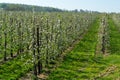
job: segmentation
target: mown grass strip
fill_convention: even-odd
[[[105,68],[105,66],[101,63],[105,63],[104,62],[99,56],[99,58],[95,58],[94,56],[95,48],[97,43],[97,39],[99,24],[99,20],[97,20],[92,26],[90,30],[88,32],[75,48],[69,53],[65,56],[63,63],[54,71],[51,73],[48,79],[49,80],[74,80],[89,79],[94,76],[94,74],[99,72],[101,70]]]
[[[0,65],[0,80],[15,80],[27,73],[28,71],[32,69],[32,63],[31,62],[27,62],[27,61],[31,61],[30,58],[31,60],[31,56],[30,55],[22,56],[24,55],[20,56],[19,56],[10,61],[5,63],[5,64]]]
[[[119,50],[120,44],[120,40],[119,42],[120,38],[119,40],[120,36],[119,32],[117,28],[118,28],[116,24],[115,26],[115,24],[111,18],[108,18],[109,29],[109,33],[110,39],[109,37],[110,45],[109,47],[110,53],[111,54],[103,58],[105,63],[107,63],[106,68],[100,71],[99,70],[99,74],[96,74],[96,77],[100,75],[101,74],[103,74],[105,75],[96,79],[99,80],[118,80],[120,75],[119,71],[120,73],[120,59],[119,61],[120,57],[120,54],[119,56],[120,52],[120,48]],[[111,69],[111,66],[115,66],[117,68],[112,68],[112,71],[106,69],[110,67]],[[107,73],[105,74],[103,73]]]
[[[97,80],[114,80],[118,79],[120,75],[119,70],[120,72],[120,57],[119,53],[120,51],[119,47],[120,41],[119,42],[120,38],[119,40],[120,35],[116,27],[116,26],[112,20],[113,19],[108,19],[109,28],[110,44],[109,50],[111,51],[111,54],[107,56],[103,57],[104,56],[100,56],[94,57],[95,47],[97,43],[97,37],[98,33],[99,21],[96,21],[88,32],[76,47],[69,53],[65,56],[64,60],[58,68],[50,74],[48,80],[96,80],[95,78],[101,74],[104,73],[106,73],[106,70],[110,67],[111,69],[112,67],[110,66],[114,66],[117,68],[113,68],[112,71],[112,72],[107,71],[108,74],[104,74],[107,76],[98,77]]]
[[[117,25],[115,25],[115,23],[111,20],[113,19],[109,19],[109,24],[110,32],[109,30],[110,34],[110,50],[112,54],[120,54],[120,33],[118,27],[117,29]]]
[[[118,27],[118,24],[117,26],[111,18],[108,19],[109,28],[109,32],[110,40],[109,38],[110,42],[110,46],[109,49],[111,52],[111,54],[109,55],[104,59],[106,63],[108,63],[110,66],[113,65],[117,67],[112,73],[107,76],[102,77],[99,79],[97,80],[119,80],[120,79],[119,75],[120,77],[120,72],[119,74],[120,70],[120,59],[119,61],[120,57],[120,35]]]

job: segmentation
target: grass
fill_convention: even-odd
[[[75,48],[69,53],[65,56],[64,60],[60,66],[53,72],[50,75],[48,79],[49,80],[73,80],[90,79],[90,77],[93,77],[93,73],[97,73],[99,70],[99,68],[98,67],[104,68],[104,67],[101,63],[102,61],[103,60],[99,61],[97,60],[101,58],[94,58],[95,47],[97,42],[97,34],[99,25],[99,21],[96,21],[92,26],[90,30],[88,32]],[[101,64],[102,65],[100,66],[93,66],[97,64]],[[94,69],[96,70],[93,70]]]
[[[109,50],[110,48],[111,54],[109,55],[104,57],[103,55],[98,55],[96,58],[94,55],[95,49],[97,42],[97,36],[99,24],[99,21],[95,21],[97,22],[93,24],[91,28],[81,41],[76,46],[72,51],[65,56],[64,60],[57,69],[53,71],[49,76],[48,80],[88,80],[96,78],[98,76],[106,71],[106,69],[114,65],[114,66],[118,67],[106,76],[103,76],[96,79],[99,80],[113,80],[120,79],[120,61],[120,57],[119,53],[120,43],[119,39],[120,35],[118,32],[118,31],[115,26],[115,25],[111,19],[110,18],[108,24],[109,22],[110,36],[110,45]]]
[[[108,56],[104,58],[106,59],[104,59],[106,63],[108,63],[110,65],[115,65],[117,68],[113,71],[115,72],[113,72],[108,76],[106,76],[100,79],[101,80],[119,80],[120,79],[119,75],[120,77],[120,33],[118,28],[120,28],[116,25],[115,25],[114,21],[110,18],[108,21],[109,25],[109,31],[110,35],[109,33],[110,37],[110,45],[109,49],[111,52],[112,53]]]
[[[0,80],[14,80],[18,79],[18,78],[23,76],[24,75],[29,71],[32,69],[32,63],[30,62],[27,63],[27,61],[31,59],[31,56],[29,55],[25,56],[21,55],[17,57],[12,60],[7,62],[4,64],[0,65]]]
[[[120,54],[120,40],[119,36],[120,38],[120,33],[118,27],[115,27],[118,25],[115,25],[115,24],[110,18],[109,23],[110,28],[109,26],[110,30],[110,48],[112,55],[113,53],[116,54]]]

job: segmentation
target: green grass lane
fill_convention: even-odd
[[[94,57],[95,48],[97,43],[97,39],[99,24],[99,20],[95,20],[97,21],[95,22],[87,33],[79,43],[80,44],[77,44],[75,48],[69,53],[65,56],[64,60],[56,70],[51,73],[48,79],[49,80],[80,80],[89,79],[93,77],[95,76],[93,75],[99,72],[99,71],[104,69],[105,68],[105,64],[103,60],[102,61],[101,57],[97,58]]]
[[[31,60],[30,61],[31,57],[30,55],[25,56],[21,55],[19,55],[19,56],[15,58],[12,60],[0,65],[0,80],[16,80],[24,75],[30,70],[32,69],[32,62],[30,62]]]
[[[111,52],[111,54],[105,58],[106,63],[109,63],[109,65],[115,65],[116,66],[116,70],[115,68],[113,72],[112,72],[107,76],[101,78],[98,80],[119,80],[120,78],[120,34],[119,30],[117,26],[111,18],[110,18],[108,22],[109,24],[109,31],[110,35],[109,33],[110,37],[110,45],[109,49]]]
[[[110,49],[112,54],[120,54],[120,33],[118,28],[116,24],[115,26],[115,24],[112,20],[111,18],[109,21],[110,35]]]
[[[64,60],[57,69],[53,71],[49,76],[48,80],[119,80],[120,78],[120,60],[120,35],[112,20],[113,19],[109,19],[108,24],[109,24],[110,40],[110,46],[109,48],[111,52],[111,54],[107,56],[98,55],[96,58],[94,55],[95,49],[97,42],[97,36],[99,24],[99,20],[94,23],[91,28],[88,32],[83,38],[76,46],[72,51],[65,56]],[[114,67],[115,65],[115,69]],[[103,76],[100,76],[101,75]]]

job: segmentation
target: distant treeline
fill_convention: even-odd
[[[45,7],[32,5],[18,4],[4,3],[0,3],[0,8],[1,10],[10,11],[28,11],[32,12],[30,11],[41,12],[95,12],[100,13],[96,11],[82,10],[83,9],[77,10],[79,9],[71,10],[65,10],[57,8],[49,7]]]
[[[0,4],[0,8],[7,11],[33,11],[33,10],[37,12],[60,12],[65,11],[57,8],[47,7],[35,6],[31,5],[17,4],[1,3]]]

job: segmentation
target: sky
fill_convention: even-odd
[[[78,10],[82,9],[85,10],[89,10],[103,12],[120,12],[120,0],[0,0],[0,3],[19,3],[24,4],[35,5],[42,6],[53,7],[62,9],[71,10],[78,9]]]

